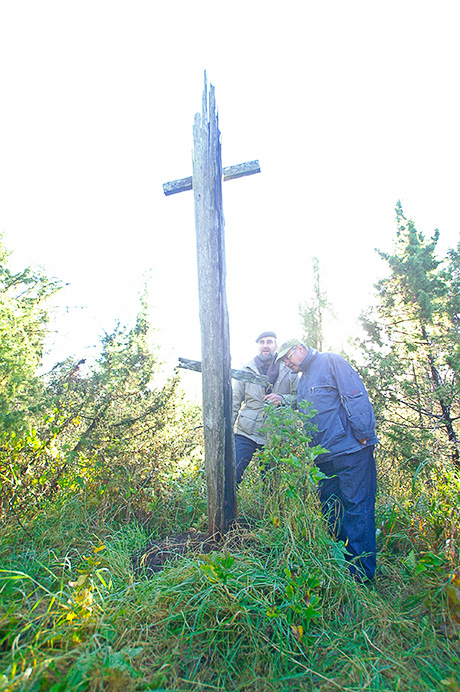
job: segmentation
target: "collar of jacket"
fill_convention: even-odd
[[[291,370],[285,365],[280,363],[280,367],[279,372],[277,379],[280,383],[287,376],[293,374]],[[254,359],[251,360],[241,368],[242,370],[247,369],[253,372],[258,375],[260,374]]]
[[[300,372],[304,373],[307,371],[318,354],[318,350],[311,348],[313,347],[309,347],[308,350],[307,354],[302,362],[299,366]]]
[[[254,359],[253,359],[247,363],[246,364],[242,369],[246,369],[245,368],[253,371],[254,373],[259,374],[260,374]]]

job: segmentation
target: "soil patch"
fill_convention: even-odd
[[[131,556],[131,564],[134,572],[137,577],[143,576],[148,577],[152,574],[161,571],[165,566],[191,553],[205,554],[222,549],[222,545],[213,540],[206,534],[191,530],[184,533],[180,533],[148,544],[142,550],[135,553]]]

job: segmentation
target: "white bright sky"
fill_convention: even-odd
[[[427,237],[438,227],[441,233],[440,251],[456,245],[460,238],[460,79],[459,2],[318,0],[274,2],[255,0],[214,1],[92,0],[3,0],[0,4],[0,228],[16,269],[35,264],[69,284],[59,295],[58,333],[49,360],[92,355],[103,331],[111,331],[117,321],[132,323],[138,308],[138,294],[150,275],[152,318],[165,359],[174,364],[179,356],[200,359],[193,204],[193,193],[164,197],[162,183],[191,175],[194,113],[200,111],[204,69],[216,89],[224,166],[259,158],[262,174],[224,183],[227,259],[227,284],[233,364],[236,368],[255,354],[255,339],[260,330],[276,329],[280,341],[300,334],[298,303],[311,297],[312,257],[319,257],[325,289],[339,317],[327,340],[336,349],[358,330],[355,319],[371,301],[373,284],[386,270],[373,248],[390,250],[395,235],[394,206],[399,197],[406,213]]]

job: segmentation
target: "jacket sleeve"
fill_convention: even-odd
[[[286,372],[280,371],[281,378],[280,376],[274,391],[276,393],[281,395],[285,405],[289,405],[295,407],[297,403],[297,396],[298,376],[290,371],[287,367],[283,365],[279,366]]]
[[[357,440],[368,439],[374,435],[376,422],[372,406],[363,382],[357,373],[347,361],[339,356],[332,359],[332,367],[342,405],[344,409],[354,435]]]
[[[295,408],[297,404],[297,395],[295,394],[282,394],[283,403],[292,407]]]
[[[245,398],[245,383],[237,380],[234,385],[232,395],[232,428],[233,428],[237,419],[240,409]]]

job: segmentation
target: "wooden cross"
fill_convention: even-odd
[[[234,446],[232,422],[231,362],[228,313],[225,278],[226,274],[222,190],[222,179],[227,180],[260,172],[258,160],[222,169],[220,133],[219,129],[214,88],[211,84],[208,92],[206,72],[202,100],[202,112],[195,115],[193,132],[194,138],[193,171],[192,177],[167,183],[163,185],[165,196],[193,188],[194,198],[202,361],[203,420],[205,445],[205,462],[207,486],[208,528],[211,536],[217,536],[226,532],[237,516]]]

